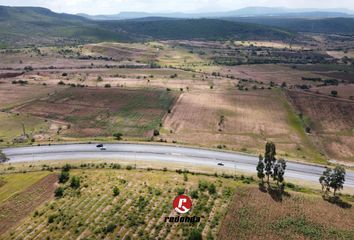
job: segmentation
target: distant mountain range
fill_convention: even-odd
[[[229,39],[246,40],[295,40],[304,37],[297,32],[335,33],[354,36],[354,18],[313,18],[275,15],[270,16],[270,12],[274,13],[274,9],[257,8],[256,12],[254,8],[238,10],[237,13],[244,13],[243,17],[234,17],[234,15],[223,17],[182,19],[175,16],[166,17],[160,16],[146,16],[140,15],[139,19],[135,13],[127,14],[134,19],[114,20],[95,20],[76,15],[52,12],[48,9],[35,7],[14,7],[0,6],[0,48],[18,46],[79,44],[106,41],[125,41],[168,40],[225,40]],[[259,12],[260,16],[246,17],[254,13]],[[263,16],[266,12],[269,16]]]
[[[77,15],[90,19],[95,20],[121,20],[141,18],[154,17],[177,18],[214,18],[237,17],[281,17],[318,18],[346,17],[354,17],[354,11],[346,9],[296,9],[282,8],[260,7],[249,7],[232,11],[224,12],[195,13],[184,13],[180,12],[168,13],[159,13],[137,12],[122,12],[117,14],[109,15],[90,15],[81,13]]]

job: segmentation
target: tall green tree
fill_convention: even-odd
[[[272,174],[273,180],[275,180],[276,181],[278,186],[279,186],[279,181],[281,184],[284,180],[284,176],[286,167],[286,161],[282,158],[275,162],[273,170],[273,176]]]
[[[272,142],[267,142],[265,148],[265,155],[264,159],[265,167],[265,173],[267,177],[267,183],[269,186],[269,177],[272,175],[273,171],[273,167],[276,160],[275,156],[276,154],[276,148],[274,143]]]
[[[336,192],[339,190],[343,189],[343,187],[345,180],[345,173],[346,175],[345,169],[341,166],[336,166],[334,170],[332,172],[330,183],[330,187],[333,188],[333,195],[336,196]]]
[[[256,168],[257,172],[257,176],[260,180],[261,179],[262,186],[264,183],[264,179],[265,175],[264,171],[265,167],[263,160],[263,157],[260,153],[259,158],[259,160]]]
[[[328,168],[327,167],[321,176],[320,175],[319,181],[322,186],[322,192],[324,196],[327,195],[330,190],[330,186],[332,173],[332,169]]]
[[[319,181],[322,186],[322,191],[324,194],[324,196],[327,195],[331,188],[333,188],[333,196],[335,197],[338,190],[344,189],[343,188],[345,180],[346,171],[345,170],[342,166],[336,166],[333,170],[329,168],[326,168],[322,175],[320,176]]]

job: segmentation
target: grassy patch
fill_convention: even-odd
[[[291,234],[297,234],[309,239],[352,239],[354,232],[353,230],[343,230],[337,229],[330,227],[328,228],[322,225],[318,224],[312,222],[304,216],[296,216],[290,217],[291,216],[280,219],[273,224],[273,230],[277,233],[285,237]]]
[[[30,137],[36,134],[43,133],[47,132],[49,128],[49,124],[42,119],[25,114],[15,115],[17,114],[0,113],[0,138],[2,141],[0,144],[6,144],[11,143],[13,139],[22,135],[23,133],[23,124],[26,132]]]
[[[296,193],[292,191],[287,191],[281,201],[276,200],[272,194],[251,186],[250,187],[238,186],[234,198],[231,203],[227,214],[222,224],[219,235],[219,239],[262,239],[266,237],[270,239],[353,239],[354,235],[354,226],[353,209],[349,208],[344,209],[328,202],[323,200],[318,194],[313,194]]]
[[[2,176],[2,182],[5,182],[4,183],[0,188],[0,204],[15,194],[20,192],[24,190],[36,182],[43,178],[49,174],[49,172],[29,172],[27,173],[6,174]]]
[[[301,139],[302,145],[298,150],[299,151],[298,156],[301,156],[302,151],[302,155],[309,159],[311,161],[318,163],[326,164],[327,160],[322,156],[320,154],[314,145],[306,134],[304,129],[305,127],[302,121],[299,116],[295,113],[293,108],[289,103],[282,95],[279,90],[274,91],[279,95],[279,99],[282,103],[287,112],[288,122],[291,127],[297,134]],[[310,123],[310,120],[305,120],[309,123]]]

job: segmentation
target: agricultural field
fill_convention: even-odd
[[[318,144],[330,158],[341,160],[353,161],[354,152],[352,148],[354,140],[353,132],[354,106],[354,102],[349,100],[326,96],[320,96],[317,94],[300,92],[298,91],[289,91],[288,94],[292,102],[296,108],[303,116],[304,121],[313,131],[312,137],[318,141]]]
[[[227,214],[222,222],[219,234],[219,239],[263,239],[265,235],[270,239],[352,239],[354,236],[354,212],[352,208],[344,209],[325,201],[319,196],[306,194],[302,194],[291,192],[279,202],[273,199],[271,195],[261,192],[257,187],[240,187],[237,190]]]
[[[199,176],[187,173],[183,174],[172,172],[137,170],[119,170],[95,169],[92,165],[93,169],[71,170],[70,175],[80,177],[80,187],[76,189],[71,188],[69,183],[64,185],[64,196],[48,202],[35,210],[19,226],[12,229],[2,236],[2,239],[17,239],[22,237],[43,239],[48,238],[55,239],[60,236],[65,239],[80,238],[96,239],[101,238],[107,239],[128,238],[138,239],[153,238],[171,239],[188,237],[192,229],[199,231],[205,236],[216,238],[220,226],[219,223],[226,211],[234,191],[234,186],[241,184],[231,180],[205,176]],[[193,196],[193,210],[187,215],[191,217],[196,216],[200,217],[200,222],[181,224],[165,222],[165,216],[177,216],[172,207],[172,202],[175,197],[183,192]],[[112,190],[116,186],[120,192],[114,197]]]
[[[0,203],[0,235],[8,231],[12,227],[18,224],[20,220],[28,216],[36,208],[53,197],[53,193],[56,187],[57,175],[53,174],[49,174],[49,172],[36,172],[32,173],[20,173],[2,176],[1,179],[4,184],[0,188],[1,193],[7,198],[2,200]]]
[[[33,84],[23,84],[17,83],[15,84],[11,82],[18,80],[16,79],[0,79],[0,110],[4,110],[23,103],[33,100],[40,97],[46,96],[52,93],[61,89],[60,87],[52,86],[48,86]],[[17,79],[19,80],[22,78]]]
[[[144,89],[146,90],[129,90],[113,88],[68,88],[66,90],[21,106],[12,110],[24,114],[29,114],[45,119],[49,119],[61,123],[61,128],[58,133],[70,137],[78,137],[111,136],[115,133],[119,132],[126,136],[151,138],[153,135],[153,130],[158,129],[163,117],[167,112],[175,97],[174,94],[164,90]]]
[[[0,180],[2,183],[0,189],[0,203],[2,203],[10,198],[15,194],[21,192],[35,183],[49,174],[49,172],[32,172],[34,173],[30,173],[26,174],[20,173],[2,176],[1,175]]]
[[[28,48],[24,49],[2,50],[0,54],[3,58],[1,69],[2,79],[0,84],[1,100],[0,106],[8,112],[1,114],[0,121],[12,122],[3,125],[0,137],[3,145],[7,145],[33,141],[38,144],[52,142],[97,140],[102,141],[113,141],[112,133],[123,133],[125,140],[154,141],[194,145],[212,148],[219,148],[255,154],[262,152],[265,141],[271,140],[277,143],[280,154],[284,157],[309,162],[325,163],[333,156],[342,161],[351,161],[351,152],[347,150],[344,158],[339,154],[333,155],[324,150],[321,141],[305,133],[306,126],[298,116],[300,109],[283,95],[286,90],[312,91],[324,96],[335,90],[339,93],[337,98],[351,99],[352,95],[350,80],[352,72],[350,66],[329,63],[305,65],[296,60],[299,53],[306,53],[314,63],[319,59],[314,49],[319,46],[310,44],[306,42],[292,45],[293,49],[287,48],[286,42],[250,41],[243,42],[225,41],[168,40],[140,43],[128,43],[106,42],[73,46]],[[336,143],[344,148],[353,141],[346,136]],[[279,65],[268,61],[272,54],[279,54]],[[27,141],[18,141],[23,135],[22,123],[28,133]],[[325,85],[327,81],[332,81],[335,76],[337,85]],[[236,64],[228,61],[239,57],[240,62]],[[154,130],[158,130],[160,134],[152,139]],[[253,64],[259,60],[264,64]],[[18,83],[27,80],[25,84]]]
[[[280,92],[268,89],[260,90],[239,91],[235,89],[233,90],[212,90],[200,92],[182,93],[171,113],[165,119],[163,127],[162,135],[170,141],[176,141],[179,143],[184,143],[206,147],[216,147],[258,154],[263,151],[264,142],[268,139],[277,142],[278,149],[278,153],[286,157],[316,161],[323,161],[306,137],[303,133],[300,123],[284,97]]]
[[[353,235],[353,213],[351,195],[341,194],[344,201],[342,207],[332,204],[321,199],[319,191],[301,187],[289,183],[285,193],[281,198],[275,193],[261,191],[253,178],[240,175],[233,175],[191,172],[187,170],[179,170],[143,168],[136,169],[134,165],[122,165],[122,161],[80,161],[71,166],[69,173],[70,180],[65,183],[56,183],[60,169],[65,165],[53,162],[42,165],[14,164],[10,170],[8,163],[1,168],[1,179],[3,183],[0,187],[1,192],[4,188],[12,190],[12,196],[0,204],[0,210],[12,205],[5,213],[16,215],[15,219],[7,218],[5,214],[0,215],[0,232],[1,239],[55,239],[59,238],[68,239],[78,238],[93,239],[148,239],[152,238],[171,239],[188,239],[192,234],[199,233],[206,239],[247,239],[251,236],[255,239],[260,239],[263,235],[275,237],[280,229],[287,229],[275,239],[290,235],[295,239],[302,238],[308,239],[331,238],[350,239]],[[200,222],[180,223],[166,222],[166,217],[178,217],[172,206],[173,198],[183,193],[191,197],[193,204],[191,211],[183,216],[200,217]],[[21,189],[15,189],[13,184],[22,179],[32,179],[25,185],[21,184]],[[63,189],[62,195],[54,197],[54,189]],[[72,178],[79,178],[79,184],[73,184]],[[254,228],[260,229],[255,234]],[[333,224],[328,228],[329,221]],[[29,202],[36,203],[29,206]],[[24,169],[30,172],[23,173]]]
[[[320,240],[325,239],[354,240],[354,11],[338,6],[338,13],[326,8],[302,12],[306,4],[299,1],[297,10],[284,6],[270,7],[263,1],[257,6],[223,12],[220,1],[200,8],[216,10],[210,12],[181,12],[194,6],[173,0],[164,6],[170,12],[148,13],[156,3],[144,4],[105,4],[81,4],[73,0],[70,6],[50,4],[53,10],[45,8],[47,1],[34,1],[38,7],[0,6],[0,240],[114,240],[182,239],[189,240],[289,239]],[[124,12],[135,7],[137,12]],[[104,15],[118,10],[117,14]]]

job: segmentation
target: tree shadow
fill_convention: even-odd
[[[338,205],[337,206],[342,208],[347,209],[351,208],[352,206],[351,204],[341,199],[340,197],[336,196],[335,197],[331,196],[322,196],[323,199],[328,202],[332,204]]]
[[[267,188],[266,188],[264,183],[259,183],[258,186],[259,186],[259,190],[264,193],[268,192],[267,191]]]
[[[259,183],[259,190],[264,193],[268,193],[274,201],[278,202],[282,202],[284,197],[288,197],[292,196],[287,192],[283,190],[285,189],[281,187],[273,187],[269,185],[267,187],[265,184]]]

